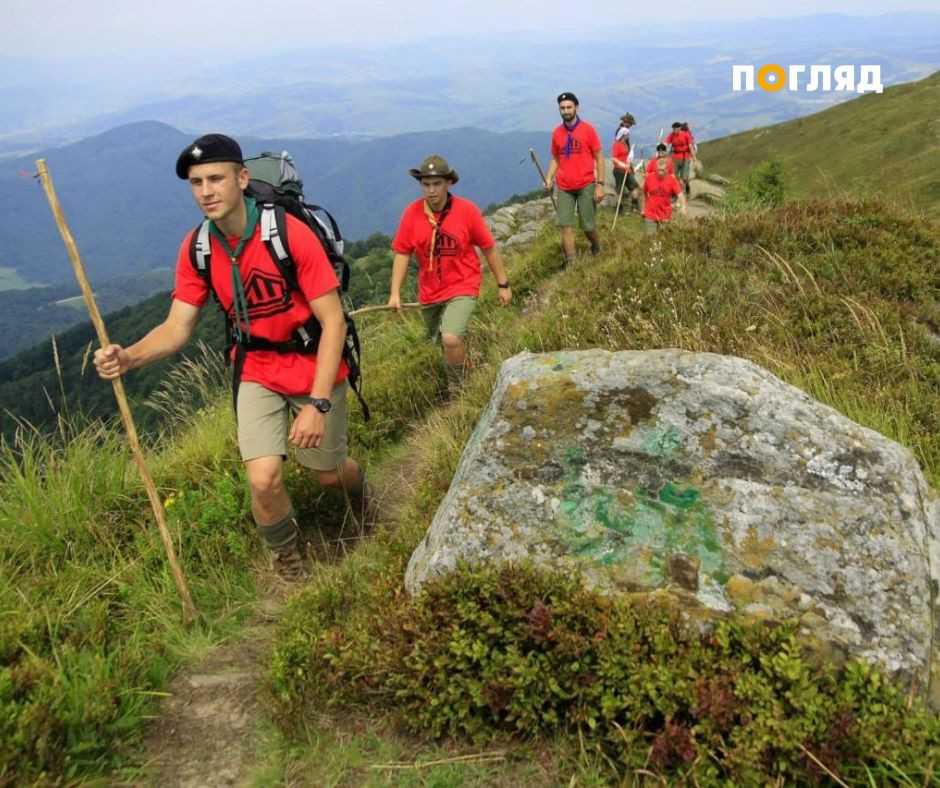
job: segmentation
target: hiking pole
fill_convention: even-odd
[[[546,183],[545,175],[534,149],[530,148],[529,151],[531,160],[532,160],[541,178],[543,185]],[[554,208],[557,212],[557,206],[553,189],[550,193],[551,200]]]
[[[353,317],[372,312],[391,310],[395,309],[387,304],[380,304],[378,305],[373,305],[365,306],[350,312],[348,316]],[[425,305],[414,302],[401,304],[401,309],[418,309],[425,308]]]
[[[629,173],[629,169],[624,172],[624,176],[620,187],[615,215],[611,227],[611,232],[615,228],[619,215],[620,208],[621,206],[623,193],[626,182],[626,177]]]
[[[199,616],[192,600],[185,578],[177,560],[172,539],[167,528],[163,506],[152,478],[149,473],[139,441],[134,421],[129,407],[121,378],[117,377],[111,381],[131,449],[152,507],[179,595],[182,601],[184,623],[188,626]],[[65,245],[77,280],[102,347],[107,347],[110,343],[104,323],[102,319],[80,258],[77,246],[66,222],[44,159],[38,159],[36,163],[38,174]]]

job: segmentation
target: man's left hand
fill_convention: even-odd
[[[325,431],[325,422],[326,416],[310,403],[301,409],[294,420],[289,435],[290,442],[298,448],[318,448]]]
[[[507,306],[511,303],[512,297],[512,293],[511,288],[498,288],[498,295],[499,301],[501,306]]]
[[[595,188],[594,199],[595,203],[599,203],[603,200],[605,195],[604,188],[602,184],[596,184]]]

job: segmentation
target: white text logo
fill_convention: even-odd
[[[881,82],[881,67],[877,65],[837,65],[791,65],[786,68],[778,64],[772,63],[756,67],[752,65],[732,65],[732,91],[755,91],[755,83],[762,91],[777,92],[786,88],[791,92],[803,90],[810,92],[820,91],[867,92],[883,93],[884,88]]]

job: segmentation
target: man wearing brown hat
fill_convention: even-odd
[[[192,334],[201,309],[213,293],[231,326],[237,385],[235,399],[239,446],[250,488],[252,511],[262,540],[273,551],[275,567],[284,579],[299,580],[306,574],[304,551],[293,507],[284,486],[282,467],[291,443],[298,462],[317,474],[321,485],[344,488],[360,513],[365,504],[364,478],[358,464],[346,456],[346,365],[341,359],[346,330],[337,279],[318,239],[306,225],[288,214],[289,252],[296,268],[297,289],[289,286],[262,239],[259,206],[245,192],[250,180],[238,142],[222,134],[208,134],[196,140],[182,151],[175,166],[178,177],[188,181],[195,203],[208,221],[209,270],[199,274],[190,254],[194,230],[182,241],[177,261],[173,298],[167,319],[127,349],[114,344],[95,352],[94,363],[101,378],[112,379],[181,350]],[[315,348],[296,349],[298,329],[314,330],[314,319],[321,338]]]
[[[464,336],[480,293],[481,267],[476,248],[481,250],[497,283],[500,305],[509,305],[512,296],[503,261],[480,211],[471,201],[449,193],[450,186],[458,182],[459,176],[442,156],[431,155],[409,173],[420,183],[423,196],[406,207],[391,245],[394,255],[388,306],[401,310],[401,290],[411,257],[415,257],[418,267],[418,297],[430,338],[441,342],[450,395],[457,393],[464,377],[465,361]]]
[[[590,241],[592,255],[600,252],[600,242],[595,226],[595,207],[604,197],[605,166],[603,149],[595,127],[578,117],[579,101],[573,93],[563,92],[557,98],[559,112],[563,122],[553,132],[551,143],[551,159],[545,182],[545,188],[550,191],[557,184],[557,213],[566,265],[573,262],[576,254],[575,236],[576,214],[580,217],[581,228]]]

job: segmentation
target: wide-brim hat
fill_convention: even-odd
[[[450,167],[446,159],[438,155],[431,155],[426,158],[419,167],[410,169],[409,172],[414,178],[419,180],[426,177],[440,177],[449,179],[452,184],[458,183],[459,177],[457,172]]]
[[[629,113],[626,113],[620,117],[620,120],[625,123],[632,125],[637,125],[633,115]]]

